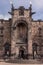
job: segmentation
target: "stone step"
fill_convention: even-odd
[[[31,59],[26,60],[25,58],[25,60],[21,59],[17,60],[19,59],[15,59],[13,60],[11,59],[5,62],[12,63],[16,63],[23,64],[21,63],[26,64],[36,64],[36,63],[40,64],[42,62],[38,61],[40,60],[34,59],[35,60]]]
[[[21,59],[23,58],[19,59],[13,59],[9,58],[7,59],[3,60],[5,59],[0,59],[0,62],[4,62],[11,63],[16,63],[23,64],[21,63],[26,64],[42,64],[43,63],[43,59],[41,62],[41,59]]]

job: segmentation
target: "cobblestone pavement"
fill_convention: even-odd
[[[0,65],[43,65],[41,64],[18,64],[10,63],[0,62]]]
[[[13,64],[17,63],[15,64],[42,64],[43,62],[42,63],[41,59],[33,59],[35,60],[31,59],[27,59],[29,60],[25,59],[26,60],[21,59],[7,59],[5,60],[1,59],[0,62],[3,63]],[[1,64],[0,63],[0,65],[1,65]]]

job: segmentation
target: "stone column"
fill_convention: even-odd
[[[14,31],[12,29],[11,36],[11,54],[15,54],[15,43],[16,45],[15,38]]]
[[[11,44],[11,54],[15,54],[15,43],[12,39]]]
[[[28,54],[32,54],[32,39],[31,28],[28,30]]]

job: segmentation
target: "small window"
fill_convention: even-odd
[[[3,33],[3,29],[5,28],[1,27],[0,28],[0,33]]]
[[[19,13],[19,15],[24,15],[24,10],[20,10]]]
[[[3,18],[1,21],[2,25],[3,23]]]
[[[38,31],[39,29],[39,37],[41,37],[41,30],[43,30],[39,27]]]
[[[0,30],[0,34],[3,34],[3,30]]]
[[[24,10],[26,9],[22,6],[20,6],[19,9],[19,15],[24,15]]]

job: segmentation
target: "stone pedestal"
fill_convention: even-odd
[[[12,39],[11,44],[11,54],[15,54],[16,50],[15,52],[15,43]]]
[[[32,40],[29,40],[28,45],[28,54],[32,54]]]

